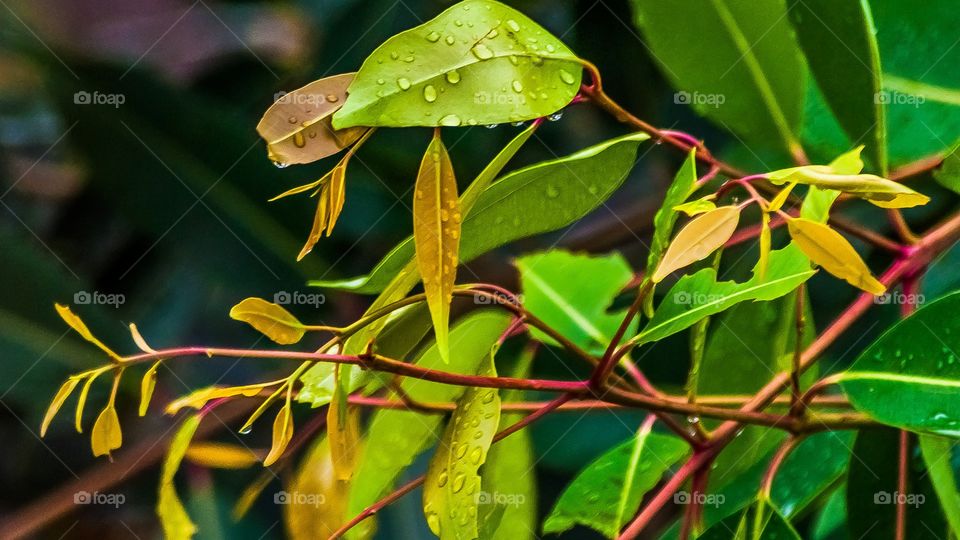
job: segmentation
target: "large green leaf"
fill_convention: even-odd
[[[678,211],[673,208],[683,203],[696,191],[697,174],[696,167],[696,149],[691,149],[685,161],[676,174],[673,181],[665,194],[664,200],[654,217],[653,224],[654,228],[646,268],[648,274],[653,272],[658,265],[662,256],[670,242],[673,229],[678,217]]]
[[[635,514],[644,494],[656,485],[665,472],[687,454],[689,448],[685,442],[678,438],[641,429],[635,437],[615,447],[592,462],[571,482],[555,504],[543,526],[545,533],[559,533],[567,530],[578,524],[590,527],[614,539],[623,525]]]
[[[897,502],[902,502],[906,508],[906,538],[913,540],[934,540],[948,538],[947,526],[938,506],[933,500],[936,496],[930,483],[930,478],[924,469],[920,455],[911,444],[909,451],[907,491],[902,493],[898,486],[898,475],[899,431],[886,428],[860,430],[853,448],[853,457],[850,462],[846,497],[848,516],[847,522],[849,537],[853,539],[866,538],[873,540],[895,539]]]
[[[549,115],[567,105],[579,91],[582,67],[575,54],[558,39],[518,11],[492,0],[467,0],[451,7],[427,23],[389,38],[368,57],[348,89],[348,97],[342,109],[334,115],[334,126],[338,128],[353,126],[457,126],[521,121]]]
[[[782,249],[771,252],[766,275],[762,278],[756,273],[747,281],[740,283],[733,281],[717,281],[716,271],[711,268],[705,268],[693,274],[684,276],[670,289],[644,329],[630,341],[638,345],[657,341],[687,328],[703,318],[723,311],[742,301],[751,300],[772,300],[788,293],[811,277],[816,272],[810,269],[809,260],[792,244]]]
[[[398,476],[425,450],[439,438],[443,418],[438,415],[425,415],[402,410],[379,410],[374,414],[364,440],[364,450],[354,476],[347,509],[350,516],[355,515],[387,493],[393,486]],[[501,312],[488,310],[473,313],[452,327],[450,335],[450,365],[443,362],[435,345],[430,347],[416,364],[422,367],[475,375],[490,353],[491,348],[509,325],[510,317]],[[445,402],[457,400],[464,391],[463,387],[407,378],[402,382],[402,388],[412,399],[423,402]],[[374,523],[367,521],[362,523],[350,533],[352,538],[367,538],[373,533]]]
[[[518,239],[558,229],[572,223],[600,205],[621,185],[634,163],[637,145],[650,137],[642,133],[634,133],[598,144],[562,158],[541,163],[512,172],[483,191],[473,208],[463,221],[459,261],[465,263],[490,250]],[[376,293],[382,291],[390,282],[414,258],[413,238],[409,238],[391,250],[369,275],[338,281],[313,281],[310,285],[348,290],[360,293]]]
[[[692,104],[698,112],[737,134],[748,143],[769,147],[772,143],[790,152],[798,147],[796,132],[802,111],[804,70],[803,59],[786,16],[784,0],[751,1],[747,0],[706,0],[682,2],[667,2],[660,0],[632,0],[635,18],[655,59],[661,64],[663,72],[680,92],[675,95],[675,102]]]
[[[876,169],[883,175],[886,171],[886,138],[885,109],[879,97],[882,77],[879,52],[869,5],[866,0],[831,1],[827,0],[804,0],[791,5],[789,11],[790,19],[797,31],[798,40],[806,56],[808,64],[830,108],[850,139],[856,143],[863,141]]]
[[[768,501],[759,499],[748,507],[742,513],[732,515],[706,530],[698,539],[709,540],[728,540],[732,538],[738,540],[801,540],[800,536],[779,510]]]
[[[960,435],[960,361],[957,353],[960,349],[960,293],[954,293],[921,308],[914,314],[898,323],[882,335],[864,351],[849,370],[840,375],[839,384],[854,406],[880,422],[912,430],[954,436]]]
[[[960,491],[958,491],[956,476],[952,464],[952,456],[957,445],[957,441],[932,435],[921,435],[919,440],[923,458],[933,487],[940,501],[943,511],[954,537],[960,537]]]
[[[611,312],[607,311],[616,296],[632,279],[633,273],[624,258],[618,253],[605,256],[594,256],[575,254],[561,250],[552,250],[547,252],[520,257],[516,262],[520,275],[524,307],[580,347],[596,353],[602,353],[624,318],[625,310]],[[553,339],[539,331],[535,330],[534,335],[537,339],[550,343],[556,343]],[[637,326],[633,324],[629,332],[634,333]]]
[[[945,187],[956,193],[960,193],[960,145],[955,144],[947,154],[941,166],[932,173],[935,180]]]

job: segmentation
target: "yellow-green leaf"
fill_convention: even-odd
[[[355,77],[355,73],[346,73],[317,80],[278,98],[266,111],[257,126],[257,131],[267,143],[268,156],[275,162],[286,165],[309,163],[337,153],[356,141],[367,129],[362,127],[334,130],[331,124],[332,115],[341,108],[346,99],[346,89]]]
[[[334,471],[328,438],[321,435],[306,453],[297,470],[285,491],[275,496],[284,497],[283,506],[283,515],[287,531],[292,540],[311,540],[330,537],[350,516],[345,515],[350,483],[336,479]]]
[[[413,210],[416,259],[434,326],[436,340],[441,357],[448,363],[448,331],[450,304],[455,281],[458,259],[461,216],[453,167],[437,128],[421,163],[415,187]]]
[[[156,385],[157,377],[157,371],[163,360],[158,360],[145,372],[141,381],[141,396],[138,413],[142,418],[146,414]]]
[[[694,218],[679,232],[671,243],[651,279],[655,283],[662,281],[667,275],[692,263],[704,259],[721,246],[731,237],[735,230],[739,221],[740,209],[735,206],[720,207]]]
[[[691,217],[716,209],[716,204],[711,200],[715,197],[711,195],[709,196],[698,199],[682,204],[673,207],[674,210],[683,212]]]
[[[121,357],[113,351],[94,336],[80,318],[72,312],[69,307],[59,304],[55,304],[56,311],[65,322],[85,339],[95,345],[106,353],[112,358],[120,361]]]
[[[874,278],[869,269],[849,242],[838,233],[824,224],[802,218],[788,219],[788,228],[790,235],[799,247],[812,261],[833,275],[846,281],[852,285],[875,295],[883,294],[887,288]]]
[[[302,260],[306,255],[310,253],[327,228],[331,193],[330,184],[328,180],[320,189],[320,194],[318,198],[317,208],[315,213],[310,232],[304,246],[297,256],[297,261]]]
[[[194,415],[188,418],[181,424],[171,442],[162,466],[159,488],[159,493],[156,511],[162,526],[165,538],[169,540],[189,540],[196,532],[196,527],[190,518],[176,492],[174,481],[174,476],[180,465],[192,438],[200,422],[200,416]]]
[[[62,385],[54,397],[49,406],[43,419],[40,431],[40,437],[44,436],[51,422],[66,400],[69,397],[80,381],[81,378],[69,377]]]
[[[263,462],[264,466],[272,465],[278,459],[282,456],[293,436],[294,428],[292,416],[289,403],[286,403],[280,410],[274,420],[271,449]]]
[[[140,333],[135,323],[130,323],[129,326],[132,338],[139,349],[146,353],[156,353],[156,351],[147,344],[145,340]]]
[[[793,189],[796,185],[796,182],[791,182],[786,185],[769,203],[767,210],[769,212],[775,212],[781,209]]]
[[[769,265],[769,259],[771,248],[770,214],[766,212],[762,212],[762,218],[761,229],[759,237],[759,261],[757,269],[757,273],[761,280],[765,278],[767,269]]]
[[[273,381],[269,382],[242,386],[228,387],[212,386],[197,390],[170,403],[166,409],[167,414],[173,415],[185,407],[200,409],[211,400],[238,396],[251,397],[258,395],[264,389],[278,384],[282,381]]]
[[[284,345],[298,343],[304,335],[305,331],[304,325],[295,317],[281,306],[256,297],[250,297],[240,302],[231,309],[229,314],[231,318],[247,323],[276,343]]]
[[[258,455],[247,447],[229,444],[212,442],[198,442],[190,445],[185,454],[186,459],[202,467],[225,469],[243,469],[259,463],[260,459]]]
[[[360,411],[348,407],[344,399],[338,399],[336,393],[343,391],[339,386],[327,410],[327,430],[333,467],[336,477],[340,480],[348,480],[352,477],[358,462],[360,451],[360,434],[359,419]]]
[[[500,401],[497,389],[469,387],[461,397],[427,470],[423,493],[423,509],[430,529],[442,539],[474,539],[479,537],[478,526],[478,503],[483,496],[481,478],[478,472],[486,457],[499,423],[500,411]],[[492,376],[496,375],[491,352],[488,366],[483,374]]]
[[[96,421],[91,432],[91,445],[94,456],[109,455],[111,451],[120,448],[122,444],[122,432],[117,413],[113,403],[109,403],[101,412]]]

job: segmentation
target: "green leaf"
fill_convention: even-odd
[[[517,259],[516,263],[520,276],[524,307],[580,347],[601,354],[622,322],[625,310],[612,312],[607,311],[615,298],[632,278],[633,274],[628,264],[619,253],[602,256],[592,256],[559,250],[552,250],[547,252],[525,256]],[[555,340],[535,329],[532,334],[536,339],[556,345]],[[630,332],[634,332],[637,325],[633,325]]]
[[[388,493],[395,483],[397,478],[417,457],[437,440],[442,420],[439,415],[425,415],[402,410],[379,410],[373,416],[363,443],[364,450],[354,475],[346,514],[353,516]],[[489,310],[472,313],[452,327],[450,334],[450,365],[443,362],[435,345],[429,348],[417,362],[417,366],[466,374],[476,374],[489,354],[492,347],[510,324],[510,317],[498,311]],[[456,401],[462,394],[465,388],[406,377],[401,384],[405,392],[415,400],[426,403]],[[373,532],[375,525],[369,520],[362,523],[350,533],[350,538],[368,538]]]
[[[848,515],[847,531],[851,539],[866,538],[873,540],[895,540],[897,502],[903,502],[906,509],[906,538],[913,540],[934,540],[948,538],[948,526],[937,504],[932,503],[935,495],[928,475],[924,469],[920,455],[912,441],[908,450],[908,476],[906,493],[898,488],[899,431],[887,428],[861,429],[854,444],[848,474],[846,498]]]
[[[770,147],[772,142],[791,153],[798,148],[796,131],[801,119],[804,71],[803,59],[786,16],[784,0],[770,0],[758,3],[744,0],[711,0],[699,2],[666,2],[659,0],[632,0],[635,18],[646,39],[646,43],[665,74],[679,91],[675,96],[675,102],[692,104],[698,113],[733,131],[748,143]]]
[[[729,540],[733,538],[737,540],[801,540],[799,534],[781,513],[768,501],[759,499],[741,513],[729,517],[711,527],[697,538],[704,540]]]
[[[748,300],[772,300],[787,294],[812,276],[816,272],[810,269],[808,260],[796,246],[790,245],[782,249],[771,251],[767,273],[762,279],[755,272],[751,279],[741,283],[733,281],[717,281],[717,272],[711,268],[705,268],[691,275],[684,276],[670,289],[646,327],[630,341],[638,345],[656,341],[686,329],[705,317],[721,312],[740,302]]]
[[[956,440],[930,435],[920,435],[919,441],[923,459],[933,487],[940,501],[943,511],[954,537],[960,536],[960,494],[958,490],[956,478],[952,465],[952,456],[957,444]]]
[[[956,315],[960,307],[960,293],[954,293],[923,307],[885,332],[863,352],[849,370],[839,375],[839,384],[853,405],[879,422],[916,431],[941,434],[955,437],[960,436],[960,400],[955,399],[960,389],[960,359],[957,354],[960,349],[960,320]]]
[[[827,103],[846,133],[854,143],[862,140],[866,143],[875,167],[882,174],[886,174],[886,125],[885,108],[880,98],[882,76],[879,51],[869,4],[866,0],[831,1],[827,0],[805,0],[791,5],[789,11],[790,18],[812,73],[816,79]]]
[[[172,540],[186,540],[192,538],[196,532],[196,528],[183,506],[176,492],[174,481],[174,476],[178,469],[196,430],[200,423],[200,416],[192,415],[185,420],[178,429],[171,442],[162,466],[159,489],[159,496],[156,509],[157,514],[160,519],[165,538]]]
[[[690,213],[689,207],[678,208],[696,191],[697,174],[696,167],[696,149],[693,148],[676,174],[673,181],[667,191],[663,202],[654,216],[653,224],[654,230],[651,241],[646,267],[648,273],[653,272],[657,267],[671,239],[673,229],[678,217],[678,210]],[[713,202],[701,200],[690,204],[697,204],[696,209],[703,208],[702,204],[706,203],[711,207],[707,208],[711,211],[714,207]]]
[[[353,126],[450,126],[494,124],[527,120],[546,116],[566,106],[579,91],[582,69],[580,61],[562,42],[520,12],[492,0],[467,0],[451,7],[426,23],[388,39],[367,58],[349,88],[346,103],[334,116],[333,123],[338,129]]]
[[[655,486],[666,471],[684,457],[688,451],[688,445],[679,438],[641,430],[636,437],[624,442],[599,457],[582,470],[567,487],[554,506],[543,525],[544,533],[561,533],[579,524],[593,528],[610,538],[615,538],[619,530],[635,513],[644,494]]]
[[[479,538],[478,522],[479,503],[487,504],[483,483],[478,471],[485,461],[500,420],[500,400],[498,390],[489,388],[468,387],[459,401],[427,470],[423,492],[423,509],[429,528],[442,539]],[[480,373],[489,376],[496,376],[493,360],[495,345]]]
[[[946,155],[941,166],[933,172],[934,179],[943,186],[949,189],[955,193],[960,193],[960,144],[956,144]]]
[[[522,238],[551,231],[569,225],[600,205],[622,184],[634,163],[637,146],[650,137],[645,134],[635,133],[604,142],[559,159],[544,162],[512,172],[483,191],[472,210],[464,216],[460,249],[460,262],[465,263],[492,249]],[[369,275],[338,281],[312,281],[310,285],[339,289],[368,294],[383,291],[414,257],[413,239],[409,238],[391,250]]]

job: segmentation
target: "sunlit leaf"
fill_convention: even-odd
[[[360,439],[360,410],[346,406],[344,411],[339,409],[344,400],[333,399],[327,412],[327,427],[328,439],[333,467],[337,480],[348,480],[353,476],[361,452]]]
[[[47,429],[57,413],[79,383],[81,379],[76,377],[69,377],[62,385],[52,400],[46,412],[41,425],[40,432],[41,437],[45,436]]]
[[[263,462],[264,467],[271,465],[282,456],[293,436],[294,428],[292,414],[290,404],[286,403],[281,408],[275,418],[272,431],[272,442],[270,450]]]
[[[65,322],[85,339],[99,348],[114,360],[118,360],[121,358],[118,354],[114,352],[93,335],[83,321],[78,316],[73,313],[69,307],[59,304],[55,304],[56,311]]]
[[[781,209],[795,186],[797,183],[789,183],[772,199],[771,199],[767,208],[767,212],[775,212]]]
[[[162,465],[159,488],[159,496],[156,509],[157,514],[161,522],[165,537],[169,540],[189,540],[196,532],[196,527],[190,518],[176,492],[174,477],[186,452],[192,438],[200,422],[200,416],[193,415],[187,418],[178,429],[172,440]]]
[[[367,58],[348,89],[348,98],[343,108],[334,115],[333,125],[340,128],[350,126],[457,126],[494,124],[527,120],[548,115],[566,106],[579,91],[582,67],[575,55],[558,39],[518,11],[493,0],[467,0],[451,7],[430,21],[388,39]]]
[[[78,433],[82,433],[82,422],[85,405],[91,387],[96,378],[104,371],[101,370],[97,370],[88,375],[84,384],[81,388],[76,407],[75,416],[75,428]]]
[[[477,470],[484,464],[500,420],[500,401],[497,389],[473,387],[468,387],[459,401],[427,470],[423,493],[423,508],[429,528],[442,539],[478,538],[478,503],[483,499],[483,482]],[[481,375],[496,376],[492,352]]]
[[[675,211],[682,212],[691,217],[716,209],[716,205],[713,201],[713,196],[709,196],[672,207]]]
[[[930,435],[920,435],[919,441],[923,459],[929,475],[931,483],[940,501],[943,512],[954,536],[960,535],[960,491],[958,491],[956,475],[952,465],[952,456],[957,444],[957,440]]]
[[[245,299],[231,308],[229,316],[233,319],[247,323],[273,341],[279,344],[294,344],[301,340],[305,332],[304,325],[294,316],[281,306],[256,297],[251,297]]]
[[[154,363],[144,374],[141,381],[141,397],[138,412],[141,417],[145,415],[149,407],[156,384],[157,378],[157,369],[162,365],[162,360]]]
[[[132,338],[139,349],[145,353],[157,353],[154,349],[149,346],[143,337],[140,333],[137,327],[134,323],[130,323],[129,326]]]
[[[122,433],[121,428],[116,410],[112,402],[103,409],[96,420],[91,432],[91,445],[94,456],[109,455],[111,451],[120,448],[122,444]]]
[[[442,357],[447,361],[450,304],[457,271],[461,222],[461,216],[453,167],[437,128],[421,163],[416,182],[413,207],[414,227],[414,237],[417,265],[424,284],[424,289],[433,322],[438,348]]]
[[[761,228],[758,240],[759,250],[758,275],[762,280],[766,275],[766,271],[769,264],[769,258],[771,247],[770,214],[763,211],[761,218]]]
[[[338,152],[356,141],[364,132],[365,128],[350,128],[342,130],[334,130],[331,124],[331,116],[346,102],[346,89],[354,79],[355,73],[346,73],[321,79],[279,97],[266,111],[257,126],[257,131],[267,143],[268,156],[276,163],[287,165],[313,162]]]
[[[241,386],[229,387],[213,386],[204,388],[197,390],[170,403],[166,409],[166,413],[172,415],[187,407],[196,409],[200,409],[210,401],[216,399],[233,397],[237,396],[252,397],[261,393],[261,391],[267,388],[278,385],[281,381],[272,381],[270,382]]]
[[[244,446],[212,442],[199,442],[190,444],[185,454],[185,458],[195,464],[205,467],[223,469],[244,469],[260,462],[260,457],[248,448]]]
[[[566,488],[554,506],[544,523],[543,528],[545,533],[561,533],[579,524],[598,531],[608,538],[616,538],[619,530],[635,514],[645,493],[656,485],[666,471],[688,453],[689,448],[683,440],[673,436],[654,433],[648,429],[639,431],[635,437],[606,452],[584,468]]]
[[[877,206],[885,208],[906,208],[926,204],[930,198],[906,186],[897,182],[871,174],[839,174],[830,166],[810,165],[771,172],[766,175],[771,182],[778,184],[800,183],[845,192],[867,200]]]
[[[827,225],[802,218],[790,218],[787,223],[790,235],[799,248],[816,264],[835,276],[845,280],[852,285],[875,295],[880,295],[886,291],[886,287],[872,276],[869,269],[848,241]]]
[[[740,211],[737,206],[724,206],[695,217],[681,229],[669,245],[651,278],[654,283],[660,282],[667,276],[673,272],[705,258],[722,246],[733,234],[739,221]]]
[[[699,199],[690,203],[683,204],[696,190],[697,175],[696,170],[696,148],[690,150],[685,161],[674,177],[673,181],[667,191],[663,202],[654,216],[653,224],[654,230],[651,240],[650,249],[647,259],[647,269],[652,272],[659,264],[664,252],[668,247],[677,217],[677,210],[682,211],[692,216],[702,212],[704,208],[711,210],[716,207],[712,202],[706,199]]]

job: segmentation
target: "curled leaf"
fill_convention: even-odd
[[[94,456],[109,455],[111,451],[120,448],[122,444],[122,432],[118,416],[113,403],[109,403],[100,413],[95,423],[91,432],[91,445]]]
[[[790,182],[768,203],[767,212],[775,212],[781,209],[795,186],[796,186],[796,182]]]
[[[422,278],[428,306],[432,317],[438,348],[443,359],[448,362],[448,336],[449,314],[458,263],[461,216],[453,167],[446,149],[440,138],[439,130],[435,130],[434,136],[422,160],[416,182],[413,208],[414,226],[414,239],[417,265]]]
[[[321,79],[279,97],[266,111],[257,126],[257,131],[267,143],[268,156],[275,162],[287,165],[309,163],[337,153],[356,141],[367,129],[362,127],[334,130],[331,124],[331,117],[346,102],[346,89],[355,77],[355,73],[346,73]]]
[[[156,351],[147,344],[145,340],[140,333],[137,327],[134,323],[130,323],[129,326],[132,338],[137,346],[140,350],[146,353],[156,353]]]
[[[263,462],[263,466],[270,466],[282,456],[293,436],[294,427],[289,401],[280,410],[275,418],[273,426],[272,444],[269,452]]]
[[[673,207],[673,210],[682,212],[691,217],[716,209],[716,205],[712,200],[715,195],[711,195],[682,204]]]
[[[731,237],[735,230],[739,221],[740,209],[735,206],[724,206],[708,212],[693,219],[678,233],[667,249],[651,280],[655,283],[662,281],[667,275],[692,263],[704,259],[721,246]]]
[[[192,438],[200,422],[200,416],[194,415],[184,421],[178,429],[171,442],[162,466],[159,489],[159,495],[156,510],[163,529],[165,538],[169,540],[189,540],[196,532],[196,527],[190,518],[176,492],[174,477],[180,465]]]
[[[141,381],[141,396],[138,413],[142,418],[146,414],[156,385],[157,377],[157,371],[163,361],[161,360],[154,363],[144,374]]]
[[[87,379],[81,389],[76,407],[75,418],[75,428],[78,433],[82,433],[82,421],[85,404],[90,389],[94,381],[103,371],[98,369],[97,371],[91,372],[87,377]]]
[[[761,228],[758,241],[759,245],[759,262],[757,268],[758,277],[762,280],[765,278],[767,269],[769,265],[769,259],[771,248],[770,214],[766,212],[762,212],[762,219]]]
[[[81,379],[76,377],[69,377],[62,385],[51,402],[46,412],[41,425],[40,432],[40,437],[44,436],[51,422],[66,400],[77,386]]]
[[[317,184],[323,184],[320,188],[320,194],[316,211],[309,236],[297,258],[298,262],[308,255],[324,233],[329,238],[341,212],[345,201],[345,177],[347,164],[352,154],[348,154],[340,163],[325,176],[315,183],[299,187],[278,196],[272,200],[297,192],[305,191]]]
[[[209,468],[228,469],[243,469],[258,463],[260,459],[255,452],[243,446],[211,442],[198,442],[190,445],[185,454],[186,459],[198,465]]]
[[[791,237],[802,251],[816,264],[822,267],[829,273],[846,281],[852,285],[875,295],[883,294],[887,288],[874,278],[869,269],[848,241],[835,231],[826,225],[803,218],[788,219],[788,229]]]
[[[258,395],[264,389],[278,384],[283,381],[273,381],[269,382],[243,386],[227,387],[212,386],[195,391],[170,403],[166,409],[167,414],[174,415],[182,409],[188,407],[196,409],[200,409],[208,402],[215,399],[225,398],[238,396],[251,397]]]
[[[235,305],[230,311],[229,315],[233,319],[247,323],[276,343],[284,345],[297,343],[301,340],[305,332],[304,325],[284,308],[278,305],[256,297],[250,297]]]
[[[95,345],[110,356],[113,360],[120,360],[121,358],[118,354],[113,351],[93,335],[85,324],[78,316],[73,313],[69,307],[59,304],[55,304],[56,311],[65,322],[85,339]]]

